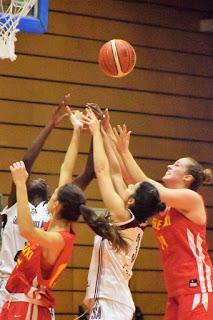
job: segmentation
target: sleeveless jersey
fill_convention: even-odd
[[[0,255],[0,259],[1,263],[0,268],[0,278],[2,274],[10,274],[14,268],[16,264],[18,253],[24,248],[26,241],[20,234],[18,225],[17,216],[17,205],[16,203],[9,208],[5,208],[4,213],[7,214],[7,222],[5,227],[2,233],[2,243]],[[38,228],[42,228],[45,223],[50,220],[50,215],[47,209],[47,202],[41,202],[37,207],[33,206],[30,202],[29,204],[31,215],[33,222],[34,226]]]
[[[135,220],[133,215],[130,220],[123,223],[116,223],[116,226],[120,226],[122,230],[121,233],[124,238],[128,243],[130,247],[128,255],[124,253],[115,251],[111,246],[109,241],[97,235],[95,236],[92,256],[89,269],[87,289],[84,301],[85,305],[89,305],[89,300],[91,299],[106,298],[126,305],[135,310],[135,307],[129,287],[129,281],[132,275],[132,269],[139,250],[143,232],[142,228],[134,224]]]
[[[36,300],[37,302],[46,307],[49,308],[54,306],[54,299],[51,292],[51,289],[54,285],[57,279],[62,272],[70,261],[73,249],[74,242],[75,238],[75,234],[64,231],[58,232],[63,236],[65,244],[64,248],[57,259],[56,262],[51,271],[48,279],[44,279],[42,275],[41,264],[42,247],[34,243],[29,242],[27,243],[19,256],[16,266],[9,278],[6,286],[7,292],[11,293],[11,297],[16,296],[23,293],[27,298]]]
[[[160,249],[164,273],[165,282],[169,297],[174,297],[180,295],[213,292],[213,270],[211,261],[208,252],[206,241],[206,225],[199,225],[194,223],[188,219],[182,214],[173,208],[167,208],[165,211],[158,214],[152,219],[152,224]]]

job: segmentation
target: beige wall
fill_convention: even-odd
[[[32,140],[48,120],[54,108],[66,92],[71,92],[73,107],[80,108],[87,102],[98,102],[102,107],[109,106],[111,110],[111,119],[114,124],[125,122],[132,130],[131,150],[148,174],[159,181],[167,164],[182,156],[189,155],[195,158],[205,166],[213,168],[212,130],[213,110],[212,106],[213,66],[213,36],[199,33],[199,20],[204,14],[203,0],[191,1],[188,6],[179,4],[179,1],[173,1],[171,6],[167,0],[138,3],[123,1],[85,1],[55,0],[50,2],[49,24],[48,33],[41,35],[19,34],[16,47],[18,56],[17,62],[0,61],[0,189],[4,194],[5,204],[10,188],[10,177],[8,166],[12,161],[20,159]],[[162,320],[166,296],[158,252],[150,227],[146,231],[140,253],[136,263],[134,275],[131,281],[131,287],[136,304],[142,308],[146,320]],[[82,301],[86,285],[86,279],[92,247],[93,235],[84,223],[79,223],[77,227],[78,237],[73,260],[62,280],[58,283],[55,293],[58,303],[56,310],[58,320],[66,320],[74,318]],[[120,38],[129,41],[135,48],[137,55],[136,69],[128,76],[122,79],[107,78],[100,70],[97,63],[98,52],[103,43],[113,38]],[[33,169],[33,176],[41,176],[47,179],[52,189],[57,183],[59,168],[70,138],[69,123],[65,121],[61,126],[53,131]],[[212,186],[202,188],[202,192],[207,204],[209,215],[208,241],[211,255],[213,251],[213,213]],[[87,190],[88,204],[95,207],[103,206],[95,180]],[[89,146],[89,137],[85,135],[82,140],[81,151],[75,174],[80,173],[85,163]]]

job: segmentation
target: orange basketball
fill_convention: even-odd
[[[98,59],[99,65],[102,71],[107,75],[113,77],[123,77],[130,73],[133,69],[136,63],[136,54],[134,48],[126,41],[118,39],[114,39],[105,43],[100,49]]]

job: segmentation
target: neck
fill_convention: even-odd
[[[36,197],[34,198],[29,202],[32,204],[36,207],[37,206],[43,201],[44,201],[44,199],[40,197]]]
[[[72,223],[65,220],[53,218],[50,223],[48,229],[50,231],[70,231],[70,228],[72,228]]]

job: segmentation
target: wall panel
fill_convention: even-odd
[[[132,130],[131,149],[138,162],[151,177],[159,181],[163,175],[168,164],[172,163],[178,158],[189,155],[197,159],[206,167],[213,168],[213,155],[212,151],[213,133],[212,129],[213,111],[212,105],[213,65],[213,37],[209,34],[199,33],[199,21],[212,7],[200,0],[186,2],[174,0],[131,1],[109,0],[102,6],[98,0],[62,1],[56,0],[50,2],[49,24],[48,32],[43,35],[19,34],[16,46],[18,57],[16,62],[0,61],[0,190],[4,195],[4,204],[6,204],[11,181],[8,165],[13,161],[21,159],[31,142],[49,120],[54,109],[67,91],[71,93],[70,103],[75,108],[81,108],[88,102],[98,102],[102,108],[109,107],[113,125],[125,123]],[[134,268],[134,274],[130,284],[135,303],[143,310],[145,320],[163,320],[166,297],[158,249],[150,225],[146,231]],[[76,318],[85,293],[86,279],[91,255],[94,234],[81,219],[75,227],[78,235],[73,258],[66,272],[55,288],[55,294],[58,304],[56,310],[57,320],[67,320]],[[59,170],[72,133],[67,119],[53,130],[32,170],[32,177],[44,177],[48,182],[52,191],[57,184]],[[135,48],[137,56],[137,63],[134,71],[127,77],[120,79],[109,78],[102,73],[97,62],[98,52],[103,43],[113,38],[122,38],[132,43]],[[207,238],[211,257],[213,257],[213,212],[212,185],[200,188],[206,202],[208,213],[208,225]],[[75,175],[82,173],[88,154],[90,137],[84,133],[82,140],[78,162],[75,169]],[[92,207],[104,207],[95,179],[87,189],[88,205]]]

